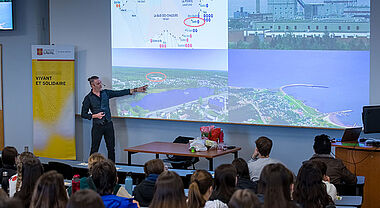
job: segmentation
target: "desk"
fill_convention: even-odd
[[[233,149],[221,150],[215,150],[217,149],[206,151],[193,153],[188,150],[189,145],[187,144],[176,143],[164,142],[153,142],[141,145],[124,149],[124,151],[128,151],[128,165],[131,165],[131,158],[132,154],[139,153],[151,153],[156,154],[156,158],[158,159],[160,154],[164,154],[181,156],[198,157],[203,157],[209,160],[209,170],[212,171],[213,169],[213,158],[231,153],[234,154],[235,160],[238,156],[238,151],[242,149],[238,147]]]
[[[362,197],[360,196],[341,196],[343,198],[340,200],[336,200],[335,203],[337,206],[349,206],[360,207],[362,203]]]
[[[367,146],[363,144],[343,143],[338,142],[331,145],[335,147],[335,152],[336,158],[341,159],[349,170],[357,175],[365,176],[365,181],[363,197],[363,203],[362,207],[367,208],[378,207],[380,203],[380,199],[378,196],[378,187],[380,187],[380,165],[380,149],[375,147]]]

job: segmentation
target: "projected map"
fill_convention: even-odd
[[[329,1],[317,0],[180,0],[176,1],[162,0],[153,1],[141,0],[116,1],[112,0],[112,89],[132,88],[148,84],[148,92],[119,98],[116,100],[118,116],[147,118],[276,125],[339,128],[361,125],[361,113],[363,105],[368,105],[369,99],[370,43],[370,13],[369,0],[346,1],[334,0]]]
[[[112,1],[112,37],[113,48],[185,48],[208,49],[226,49],[228,41],[226,27],[227,29],[227,4],[226,0],[156,0],[152,1],[146,0],[121,0],[119,1]]]
[[[13,29],[12,16],[12,2],[11,2],[7,0],[0,0],[0,30],[5,29]]]

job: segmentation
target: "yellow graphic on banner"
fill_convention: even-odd
[[[63,159],[76,159],[75,146],[75,125],[74,102],[75,79],[74,60],[38,60],[32,60],[33,92],[33,101],[34,139],[34,151],[36,155],[44,157]]]

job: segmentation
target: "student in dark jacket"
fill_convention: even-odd
[[[327,165],[327,169],[326,174],[330,179],[330,183],[335,184],[356,184],[357,180],[355,175],[348,170],[341,160],[334,157],[330,155],[331,149],[331,142],[328,135],[323,134],[315,137],[313,148],[314,148],[315,154],[309,159],[312,161],[319,161],[323,162]]]
[[[134,188],[133,195],[135,198],[139,203],[141,207],[148,207],[153,199],[154,191],[155,184],[158,177],[165,169],[164,163],[159,159],[154,159],[149,161],[144,164],[144,171],[146,175],[146,176],[145,180],[144,180]]]
[[[232,163],[232,165],[236,168],[237,172],[237,175],[238,179],[236,188],[239,189],[249,189],[255,193],[257,193],[257,182],[254,182],[250,180],[250,178],[248,166],[246,161],[242,158],[236,158]]]
[[[0,183],[2,183],[3,179],[3,175],[5,171],[7,175],[7,177],[6,181],[8,181],[10,177],[16,174],[17,173],[17,169],[15,164],[16,162],[16,158],[18,154],[17,150],[13,147],[7,146],[2,151],[2,158],[1,156],[2,164],[3,168],[0,168]],[[9,182],[5,184],[2,184],[3,187],[2,188],[8,193]]]

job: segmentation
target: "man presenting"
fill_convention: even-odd
[[[104,135],[105,140],[108,153],[108,158],[115,162],[115,142],[114,129],[113,124],[111,120],[111,114],[109,106],[109,99],[126,95],[131,95],[137,92],[146,92],[147,85],[137,88],[132,89],[116,90],[102,90],[103,85],[100,79],[96,76],[91,76],[88,80],[92,89],[90,93],[85,97],[82,103],[81,117],[86,119],[93,120],[93,124],[91,132],[92,142],[90,155],[98,151],[100,144],[102,136]],[[88,113],[90,109],[91,113]]]

